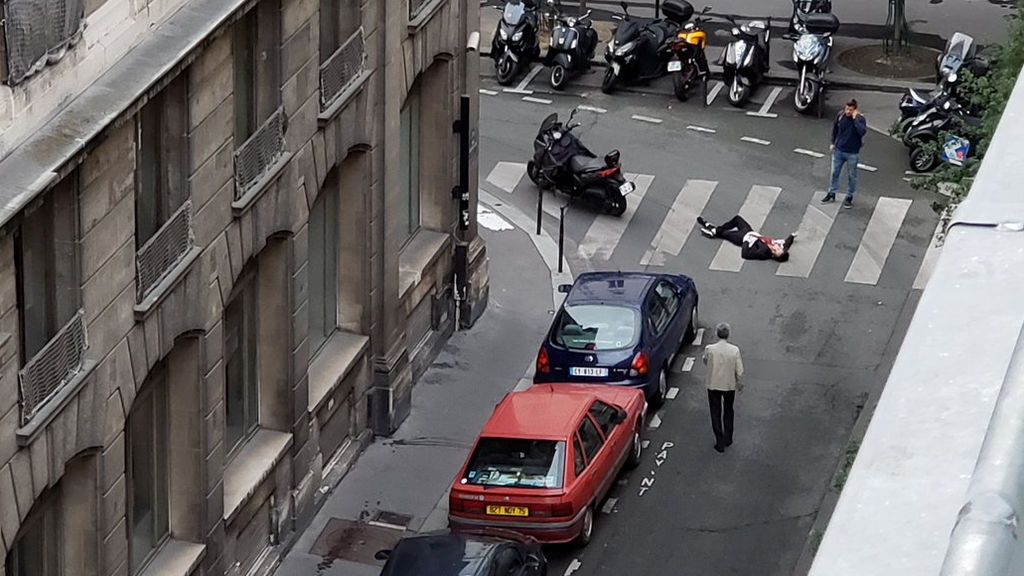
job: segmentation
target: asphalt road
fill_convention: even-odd
[[[679,394],[660,410],[642,466],[619,481],[597,522],[593,542],[585,549],[558,546],[549,550],[552,575],[792,575],[865,398],[883,384],[918,297],[919,272],[937,221],[928,197],[905,182],[906,152],[900,143],[870,131],[861,157],[860,186],[853,210],[820,209],[816,203],[830,173],[827,159],[796,153],[795,148],[827,154],[830,121],[798,116],[792,109],[786,87],[764,112],[778,117],[756,117],[730,107],[722,95],[706,109],[697,101],[680,103],[661,95],[618,94],[610,97],[581,86],[568,95],[509,94],[484,78],[480,128],[481,187],[503,204],[536,215],[537,190],[520,171],[532,153],[532,140],[543,116],[582,104],[598,110],[579,112],[581,138],[597,155],[618,147],[624,168],[643,189],[628,198],[631,206],[623,219],[600,216],[580,205],[569,206],[565,223],[567,260],[573,271],[650,269],[684,273],[694,277],[701,295],[701,325],[729,321],[747,366],[746,390],[738,397],[735,443],[724,455],[713,451],[698,345],[685,350],[669,381]],[[690,228],[695,212],[719,222],[742,210],[764,219],[763,232],[777,237],[801,228],[790,265],[750,261],[738,268],[734,253]],[[766,87],[746,111],[761,110],[772,89]],[[544,216],[545,229],[557,238],[558,222],[550,213]],[[544,199],[553,214],[566,198],[546,194]],[[714,341],[707,329],[702,344]]]

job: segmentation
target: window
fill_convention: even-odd
[[[591,407],[589,412],[600,428],[605,438],[608,438],[617,424],[616,420],[619,414],[619,410],[601,401],[596,401]]]
[[[33,358],[75,314],[79,308],[78,219],[76,199],[77,173],[73,172],[56,185],[35,208],[28,211],[15,235],[15,251],[18,301],[20,305],[20,323],[22,364]]]
[[[675,313],[678,308],[679,302],[679,297],[677,292],[668,282],[662,281],[656,287],[656,294],[661,300],[665,310],[666,317],[671,318]]]
[[[6,562],[6,576],[58,576],[61,572],[59,500],[57,493],[51,490],[43,495],[34,506],[22,525],[20,534],[11,549]]]
[[[574,471],[576,476],[579,477],[586,468],[586,461],[584,456],[584,452],[578,433],[574,438]]]
[[[142,108],[138,118],[137,150],[136,239],[136,249],[141,248],[184,202],[189,195],[186,177],[187,159],[187,106],[186,79],[183,73],[176,78]]]
[[[402,218],[399,232],[405,241],[411,237],[420,226],[420,142],[419,137],[420,115],[418,90],[414,89],[409,94],[401,111],[400,126],[400,159],[402,174],[402,196],[406,205],[396,208],[397,213],[406,215]]]
[[[235,24],[233,32],[235,128],[234,133],[234,147],[239,148],[279,106],[281,101],[279,55],[280,48],[279,31],[280,7],[279,0],[263,0]]]
[[[646,304],[648,320],[652,332],[657,335],[661,334],[668,322],[669,316],[665,308],[664,302],[657,294],[653,294],[649,298]]]
[[[571,349],[584,350],[613,350],[633,347],[639,335],[639,316],[634,309],[618,306],[592,305],[564,306],[555,322],[556,327],[552,340],[555,345]]]
[[[320,64],[327,60],[358,30],[361,20],[359,0],[322,0],[320,4]]]
[[[225,397],[226,452],[231,456],[245,438],[256,428],[258,421],[257,326],[257,293],[254,270],[239,279],[235,294],[224,311],[224,356],[226,360]]]
[[[130,566],[133,573],[137,572],[158,548],[168,533],[168,483],[167,449],[168,411],[166,377],[163,369],[156,369],[149,378],[149,383],[135,399],[127,427],[126,466],[128,473],[128,515]]]
[[[578,430],[579,437],[582,443],[588,462],[592,462],[598,452],[603,444],[603,440],[598,430],[589,418],[584,418]]]
[[[338,280],[337,275],[338,251],[338,226],[339,218],[337,180],[329,177],[328,183],[320,193],[309,213],[309,297],[310,349],[311,355],[315,355],[335,329],[337,325]]]
[[[465,482],[471,485],[528,488],[558,488],[562,486],[565,454],[565,443],[560,441],[492,438],[481,438],[466,469]]]

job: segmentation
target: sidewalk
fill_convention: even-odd
[[[878,44],[878,40],[865,39],[849,36],[835,36],[831,61],[829,79],[833,86],[838,88],[860,90],[875,90],[900,93],[908,87],[928,90],[934,87],[934,78],[906,79],[889,79],[864,75],[844,67],[839,60],[839,55],[847,50],[865,45]],[[799,77],[792,60],[793,41],[783,38],[785,20],[780,29],[773,19],[772,36],[770,46],[771,69],[766,77],[766,84],[794,85]],[[708,43],[706,51],[713,79],[721,79],[721,67],[715,64],[725,47],[732,40],[728,33],[729,23],[714,22],[707,25]],[[493,8],[482,6],[480,29],[481,36],[480,53],[485,56],[489,55],[492,41],[502,14]],[[611,38],[616,22],[608,20],[594,19],[593,24],[599,38],[593,62],[603,67],[606,45]],[[541,41],[542,55],[547,51],[547,36],[542,34]]]
[[[498,401],[522,379],[550,322],[552,302],[550,273],[528,236],[521,229],[492,231],[480,228],[487,240],[490,263],[491,293],[487,311],[471,330],[456,332],[413,390],[413,407],[409,417],[392,437],[376,439],[331,494],[276,571],[276,576],[369,576],[378,574],[382,563],[371,560],[378,548],[389,547],[401,532],[386,528],[387,524],[407,525],[407,530],[418,532],[447,527],[447,489],[473,442]],[[379,518],[375,526],[338,522],[333,520],[364,521]],[[327,527],[328,531],[318,547],[323,556],[310,551]]]

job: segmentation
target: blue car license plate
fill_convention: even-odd
[[[570,376],[599,377],[604,377],[608,376],[608,368],[580,367],[570,367],[569,372]]]

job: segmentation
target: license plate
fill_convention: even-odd
[[[674,72],[682,70],[682,64],[679,60],[676,60],[668,62],[667,67],[668,72]]]
[[[608,368],[580,367],[570,367],[569,374],[573,376],[598,377],[606,377],[608,374]]]
[[[635,185],[631,182],[627,182],[619,186],[619,192],[623,195],[629,194],[635,190]]]
[[[620,69],[620,64],[616,62],[612,62],[611,66],[614,74],[618,76]]]
[[[491,515],[514,516],[524,517],[529,515],[529,509],[526,507],[493,505],[488,505],[486,508],[486,514]]]

